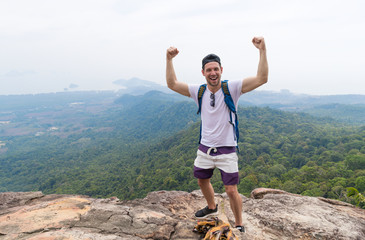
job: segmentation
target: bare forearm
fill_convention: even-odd
[[[173,59],[179,52],[176,47],[171,47],[167,49],[166,62],[166,82],[168,87],[172,90],[176,92],[186,96],[190,96],[188,85],[185,83],[177,81],[177,79],[174,68],[173,63]]]
[[[166,82],[168,87],[173,90],[175,83],[176,85],[177,80],[175,72],[173,65],[173,63],[172,59],[167,59],[166,64]]]
[[[262,49],[264,50],[260,50],[260,57],[257,74],[257,78],[259,79],[260,83],[264,84],[265,83],[268,81],[268,74],[269,70],[268,69],[268,65],[266,53],[266,49]]]
[[[260,37],[254,37],[252,41],[253,43],[259,50],[260,57],[258,66],[257,75],[253,77],[249,77],[243,80],[242,87],[242,93],[245,93],[251,91],[264,84],[268,81],[268,63],[266,53],[266,47],[265,43],[264,38]]]

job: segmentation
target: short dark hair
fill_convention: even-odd
[[[221,64],[220,59],[217,55],[213,54],[211,54],[207,55],[207,56],[203,58],[202,63],[202,69],[204,69],[205,64],[209,63],[210,62],[218,62],[221,67]]]

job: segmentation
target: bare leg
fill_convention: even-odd
[[[214,190],[210,182],[210,179],[198,179],[198,185],[199,185],[202,192],[207,202],[209,208],[211,209],[215,209],[216,207],[215,201],[214,198]]]
[[[225,189],[230,201],[230,206],[234,215],[235,219],[235,225],[238,226],[242,226],[242,199],[238,192],[237,187],[237,185],[225,185]]]

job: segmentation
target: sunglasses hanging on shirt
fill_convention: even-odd
[[[210,102],[210,106],[213,107],[215,106],[215,96],[212,92],[210,96],[211,101]]]

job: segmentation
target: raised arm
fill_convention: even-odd
[[[243,80],[242,87],[242,93],[245,93],[251,91],[264,84],[268,81],[268,64],[266,54],[266,48],[264,38],[260,37],[254,37],[252,41],[255,47],[259,49],[260,57],[258,68],[257,75],[253,77],[249,77]]]
[[[178,49],[174,47],[171,47],[167,49],[166,60],[166,78],[167,86],[172,90],[183,95],[190,97],[188,86],[186,83],[177,81],[177,80],[173,64],[173,58],[179,53]]]

